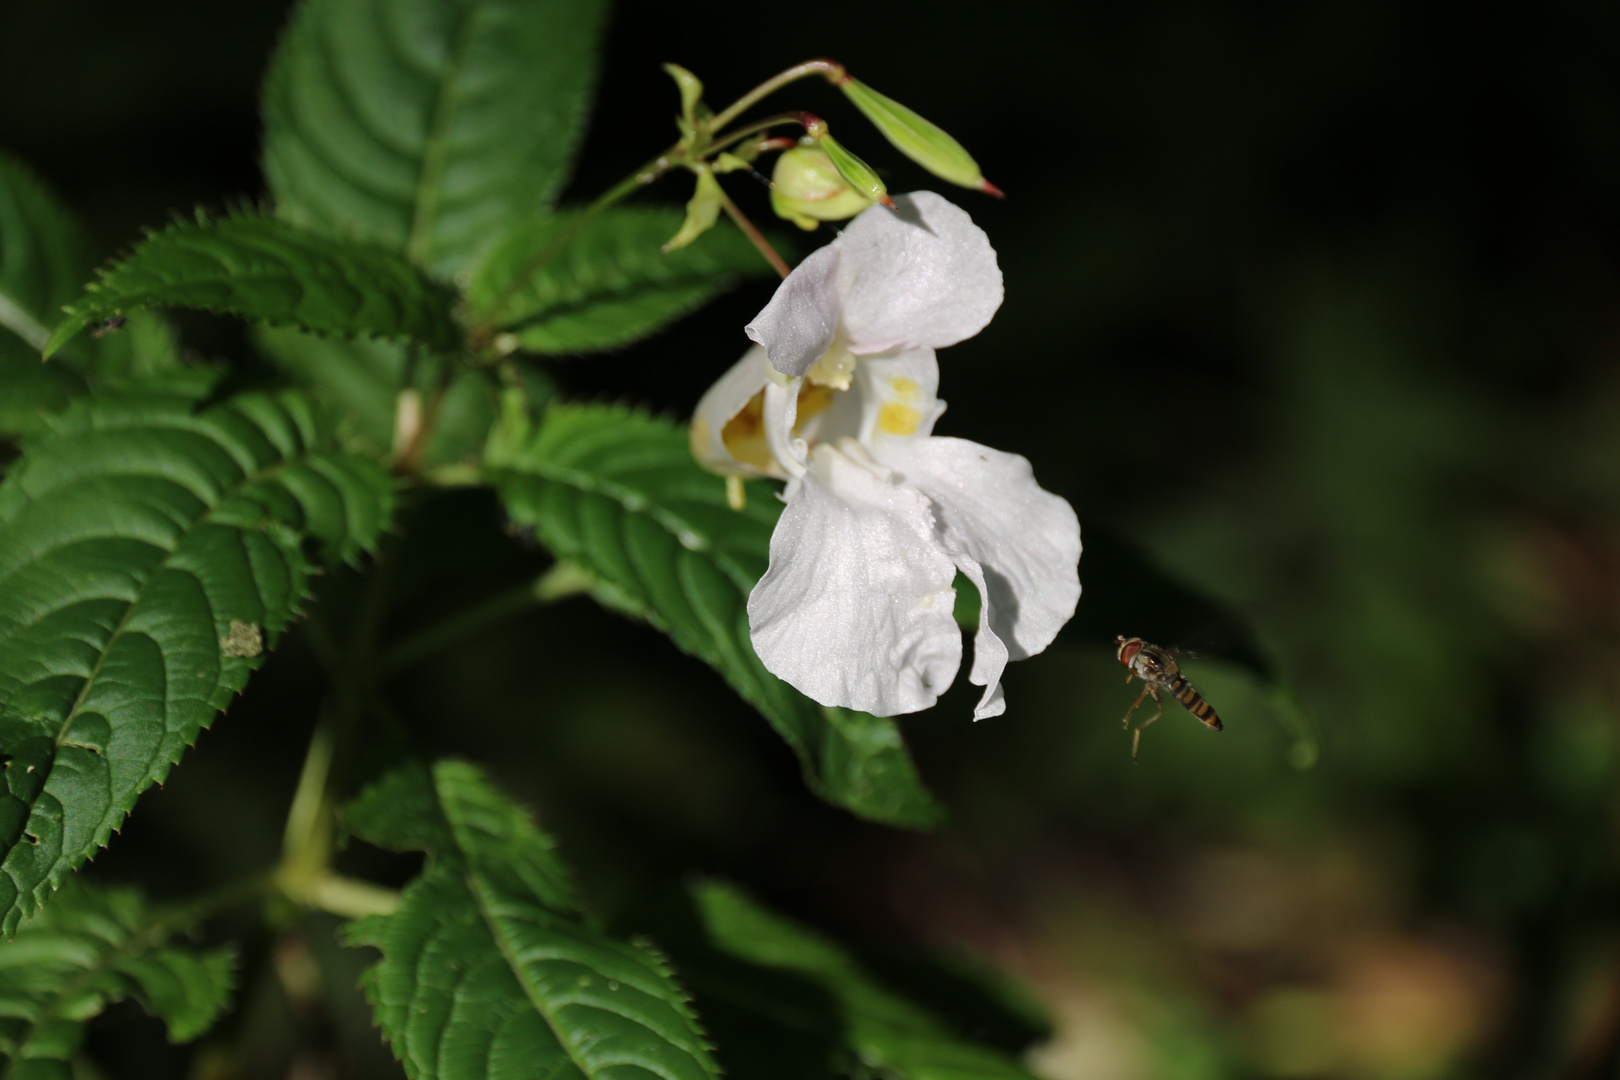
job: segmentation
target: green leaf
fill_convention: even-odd
[[[405,388],[408,365],[405,347],[389,341],[326,338],[292,329],[263,327],[254,336],[262,352],[287,375],[313,391],[313,397],[327,406],[339,434],[375,456],[391,454],[399,393]],[[426,467],[462,462],[481,451],[498,412],[496,389],[488,376],[464,366],[453,372],[438,406],[420,463]]]
[[[26,166],[9,155],[0,152],[0,438],[30,433],[41,428],[45,416],[62,408],[85,389],[84,377],[67,366],[41,364],[40,354],[61,306],[75,297],[92,264],[82,230],[67,209]]]
[[[588,106],[606,5],[600,0],[307,0],[296,13],[272,63],[265,90],[265,171],[279,210],[289,220],[330,233],[369,239],[447,277],[508,223],[550,207],[567,175]]]
[[[393,849],[428,851],[429,866],[405,891],[398,912],[350,923],[349,944],[376,946],[384,955],[362,981],[378,1023],[412,1080],[499,1079],[537,1076],[594,1080],[629,1080],[650,1075],[668,1080],[715,1080],[719,1074],[694,1014],[661,955],[646,942],[618,940],[586,924],[551,840],[536,829],[524,811],[494,791],[477,769],[463,763],[440,762],[428,773],[418,767],[391,774],[352,804],[346,821],[357,834]]]
[[[1030,1074],[1003,1052],[962,1038],[936,1016],[884,986],[837,944],[760,906],[734,887],[711,881],[697,884],[691,891],[704,940],[675,952],[704,1009],[716,1015],[717,1030],[726,1035],[734,1023],[740,1043],[767,1037],[778,1043],[795,1037],[802,1042],[797,1057],[821,1065],[795,1074],[809,1077],[873,1073],[902,1080],[1031,1080]],[[737,1080],[776,1076],[778,1072],[747,1067],[759,1054],[727,1054],[728,1042],[720,1043],[728,1073]],[[722,1027],[721,1014],[732,1022]]]
[[[181,221],[150,235],[126,257],[99,271],[100,280],[67,309],[68,317],[56,328],[45,350],[48,357],[91,323],[152,306],[182,306],[233,314],[254,320],[339,335],[407,338],[441,351],[457,350],[462,336],[451,316],[452,296],[393,254],[349,240],[322,237],[274,219],[250,216]]]
[[[25,342],[37,360],[61,306],[76,297],[92,261],[84,234],[71,213],[24,164],[9,155],[0,152],[0,336],[14,336]]]
[[[0,490],[0,745],[5,778],[0,790],[0,933],[8,933],[75,867],[104,845],[144,789],[163,778],[214,715],[226,707],[301,608],[318,564],[339,565],[372,546],[393,511],[393,481],[371,460],[326,449],[309,402],[295,394],[238,396],[210,406],[176,393],[145,393],[81,402],[53,421],[49,433],[35,438]]]
[[[551,407],[537,432],[492,448],[490,476],[514,521],[534,527],[539,538],[559,557],[584,566],[599,579],[598,598],[620,610],[645,618],[685,651],[713,665],[743,698],[755,706],[800,756],[807,782],[819,795],[862,816],[893,824],[926,828],[944,815],[920,783],[894,721],[847,710],[822,708],[765,670],[751,648],[745,600],[767,565],[769,537],[782,506],[765,484],[752,485],[745,511],[729,510],[722,480],[701,470],[691,457],[686,428],[623,408],[572,405]]]
[[[520,348],[540,354],[582,353],[617,347],[645,336],[705,303],[746,276],[769,275],[770,267],[742,234],[731,226],[711,230],[690,245],[665,253],[659,247],[683,226],[683,214],[666,208],[621,208],[605,211],[576,229],[578,212],[528,220],[505,234],[477,269],[468,293],[470,322],[511,336],[498,342],[505,352]]]
[[[13,1075],[49,1074],[40,1063],[69,1061],[82,1041],[86,1022],[117,1001],[134,998],[151,1014],[165,1021],[171,1042],[188,1042],[206,1032],[227,1004],[232,987],[233,956],[228,947],[198,952],[164,944],[169,938],[187,929],[190,921],[153,911],[133,889],[91,887],[73,881],[40,913],[20,926],[11,942],[0,944],[0,1055],[11,1061]]]

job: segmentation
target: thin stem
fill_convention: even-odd
[[[569,244],[591,220],[638,189],[650,183],[671,167],[670,152],[666,152],[622,180],[600,196],[575,216],[569,224],[557,232],[543,248],[527,261],[506,287],[499,293],[483,318],[472,328],[471,337],[475,351],[482,351],[498,326],[502,310],[522,286]]]
[[[721,196],[722,206],[728,215],[784,280],[791,272],[791,268],[771,246],[764,236],[722,190]]]
[[[775,115],[716,137],[709,143],[706,153],[721,150],[751,135],[785,124],[803,125],[803,112],[788,112]]]
[[[284,831],[283,868],[315,869],[324,866],[330,855],[333,840],[326,791],[333,757],[334,739],[332,725],[323,715],[311,740],[289,810]]]
[[[36,351],[43,352],[50,339],[51,332],[5,293],[0,292],[0,327],[6,327],[14,332]]]
[[[383,679],[392,677],[425,657],[448,647],[533,606],[545,604],[586,591],[595,584],[595,577],[575,563],[562,560],[538,577],[463,610],[415,634],[391,650],[379,665]]]
[[[817,74],[824,75],[834,86],[848,78],[844,65],[829,60],[817,59],[796,65],[767,80],[747,93],[711,119],[709,126],[713,131],[721,128],[754,104],[778,89],[800,79]]]

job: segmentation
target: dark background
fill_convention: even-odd
[[[988,331],[941,355],[947,433],[1028,455],[1044,485],[1076,505],[1085,533],[1080,614],[1053,648],[1008,673],[1008,714],[974,726],[966,691],[904,722],[925,779],[953,812],[949,827],[926,837],[861,823],[810,798],[785,747],[712,674],[654,633],[575,600],[502,625],[400,681],[395,701],[424,747],[477,758],[540,811],[600,909],[614,917],[684,872],[718,872],[848,941],[995,966],[1045,1005],[1056,1033],[1031,1061],[1054,1080],[1248,1076],[1614,1076],[1620,1028],[1620,930],[1615,903],[1616,646],[1620,646],[1620,280],[1620,7],[1602,3],[1456,7],[1373,0],[1308,4],[951,4],[896,0],[876,6],[621,3],[606,48],[601,100],[570,197],[591,197],[671,140],[676,96],[657,63],[675,60],[702,76],[717,107],[783,66],[824,54],[952,131],[1009,198],[952,193],[990,234],[1006,274],[1007,302]],[[288,4],[43,0],[0,6],[0,145],[28,161],[79,211],[109,255],[173,213],[259,199],[257,86]],[[295,637],[98,860],[95,872],[175,895],[274,862],[285,808],[323,687]],[[241,1013],[197,1054],[164,1048],[156,1026],[125,1010],[101,1023],[93,1042],[111,1077],[303,1068],[387,1074],[368,1021],[346,989],[362,956],[338,954],[322,921],[249,953]],[[493,500],[464,493],[425,506],[389,554],[397,586],[389,624],[401,633],[545,565],[507,535]],[[758,283],[624,353],[549,365],[568,395],[635,400],[681,416],[745,346],[740,328],[769,295]],[[1213,645],[1189,670],[1228,723],[1216,737],[1177,713],[1149,731],[1136,765],[1117,722],[1131,699],[1107,644],[1116,632]],[[829,86],[807,81],[776,100],[816,112],[900,191],[940,185],[894,153]],[[248,339],[224,320],[185,317],[186,343],[202,355],[250,365]],[[742,176],[731,187],[751,214],[769,216],[763,190]],[[304,955],[327,964],[306,1000],[295,991]],[[1271,682],[1221,658],[1253,654],[1273,667]],[[678,204],[689,191],[669,180],[652,197]]]

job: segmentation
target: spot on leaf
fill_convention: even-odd
[[[234,619],[230,622],[227,634],[220,641],[222,651],[225,657],[253,658],[261,655],[264,650],[264,641],[262,628],[257,624]]]

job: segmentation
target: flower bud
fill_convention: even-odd
[[[800,146],[787,150],[778,157],[772,174],[771,203],[775,214],[808,231],[816,228],[819,221],[839,221],[853,216],[870,206],[870,200],[849,186],[840,175],[825,152],[817,148]]]
[[[686,208],[686,216],[681,229],[660,249],[666,253],[685,247],[715,225],[724,201],[724,196],[718,181],[709,169],[704,168],[696,172],[696,189]]]
[[[951,183],[999,196],[1001,192],[986,180],[975,161],[957,141],[940,128],[906,107],[853,78],[847,78],[838,84],[849,99],[898,150],[935,175]]]

